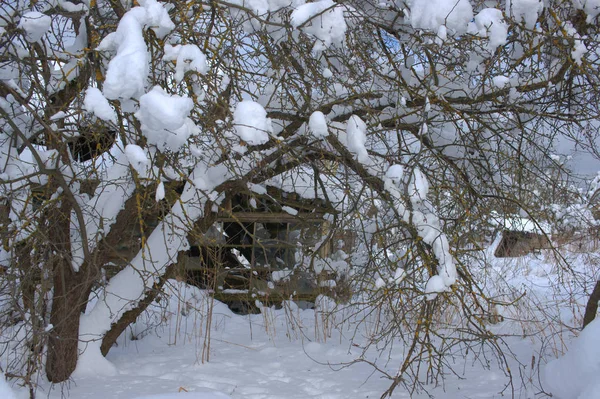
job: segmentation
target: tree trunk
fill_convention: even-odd
[[[70,226],[71,205],[68,200],[63,200],[63,205],[49,212],[48,219],[48,236],[52,241],[48,244],[52,250],[48,261],[52,271],[53,289],[54,289],[50,319],[52,326],[48,338],[48,353],[46,363],[46,374],[50,382],[56,383],[66,381],[76,368],[78,357],[78,339],[80,318],[89,297],[93,281],[92,268],[84,262],[78,272],[74,272],[71,259]]]
[[[48,341],[48,353],[46,365],[46,373],[49,381],[56,383],[66,381],[76,368],[78,357],[78,346],[79,324],[83,306],[88,298],[91,288],[91,284],[83,282],[72,270],[70,262],[61,261],[54,269],[54,293],[50,321],[53,327],[50,333]]]
[[[112,325],[109,331],[105,335],[102,341],[101,348],[101,352],[103,356],[106,356],[111,348],[119,337],[131,323],[135,322],[140,314],[144,312],[147,308],[156,298],[167,280],[174,276],[178,264],[172,264],[165,269],[165,273],[139,303],[136,307],[124,313],[118,321]]]
[[[584,328],[595,319],[598,307],[598,303],[600,300],[600,280],[597,281],[594,289],[588,301],[585,312],[583,322],[583,328]]]

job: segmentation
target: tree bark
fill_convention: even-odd
[[[76,368],[78,357],[78,341],[80,317],[85,308],[94,280],[90,267],[84,263],[78,272],[74,272],[71,260],[70,225],[71,203],[64,198],[62,205],[50,211],[48,217],[48,236],[51,240],[49,244],[51,251],[48,261],[51,267],[54,292],[50,318],[51,328],[48,338],[48,352],[46,364],[46,374],[50,382],[56,383],[66,381]]]
[[[584,328],[595,319],[598,307],[598,303],[600,300],[600,280],[597,281],[594,289],[587,303],[583,321],[583,328]]]
[[[54,293],[50,321],[53,326],[48,338],[48,353],[46,365],[46,374],[50,382],[56,383],[66,381],[76,368],[78,357],[78,342],[80,318],[91,289],[91,283],[84,281],[72,271],[70,262],[60,261],[54,268]]]
[[[166,281],[173,276],[174,276],[177,264],[173,264],[168,266],[165,272],[151,290],[147,292],[144,298],[140,301],[136,307],[124,313],[118,321],[112,325],[110,329],[103,338],[101,346],[101,352],[103,356],[106,356],[119,337],[131,323],[135,322],[141,313],[145,311],[150,304],[156,299]]]

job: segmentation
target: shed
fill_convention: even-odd
[[[256,300],[269,303],[280,303],[284,298],[312,302],[321,293],[330,293],[331,287],[319,283],[319,279],[331,279],[336,277],[329,275],[318,276],[308,268],[297,268],[304,256],[305,264],[314,253],[323,258],[331,254],[333,240],[324,238],[328,235],[329,225],[324,215],[336,212],[319,199],[302,199],[297,194],[284,192],[273,187],[267,187],[267,192],[263,195],[236,194],[227,200],[220,211],[216,221],[206,233],[190,240],[191,248],[179,262],[188,282],[213,291],[215,298],[228,304],[234,310],[245,312],[252,308]]]
[[[545,224],[537,223],[530,219],[521,217],[508,215],[503,220],[502,238],[495,250],[494,256],[499,258],[520,257],[544,249],[549,249],[553,247],[545,231],[550,231]]]

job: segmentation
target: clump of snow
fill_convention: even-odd
[[[368,154],[365,146],[366,142],[366,135],[367,127],[364,121],[359,117],[353,114],[348,121],[346,130],[347,136],[347,146],[349,150],[357,155],[359,162],[363,163],[368,160]]]
[[[155,0],[144,0],[140,2],[141,7],[135,7],[128,11],[121,19],[116,31],[106,36],[97,48],[98,51],[115,51],[117,55],[109,62],[103,89],[104,94],[109,100],[139,98],[145,91],[149,65],[149,56],[143,35],[143,28],[150,25],[160,39],[174,28],[174,24],[170,19],[167,12],[163,5]]]
[[[555,396],[561,399],[583,399],[596,398],[599,392],[594,389],[598,388],[598,376],[600,373],[600,319],[596,319],[589,324],[573,342],[568,352],[562,357],[547,364],[544,372],[545,388]],[[595,394],[590,396],[591,391]]]
[[[543,10],[544,4],[542,0],[508,0],[506,3],[506,13],[518,23],[524,22],[527,29],[533,29],[539,16]]]
[[[500,75],[498,76],[494,76],[492,79],[493,85],[498,88],[503,88],[510,85],[510,80],[509,78],[505,76]]]
[[[391,180],[394,184],[399,185],[404,175],[404,169],[402,165],[392,165],[387,171],[385,176]]]
[[[16,399],[16,396],[11,388],[6,381],[3,373],[0,372],[0,398],[5,399]]]
[[[83,2],[79,4],[74,4],[73,2],[65,0],[57,0],[58,6],[64,10],[69,12],[71,13],[75,13],[85,11],[89,10],[86,4],[88,2]]]
[[[326,137],[329,133],[326,119],[324,114],[319,111],[314,111],[311,115],[309,119],[309,128],[312,135],[318,138]]]
[[[272,272],[271,278],[273,282],[285,281],[289,281],[290,278],[293,273],[293,271],[286,269],[284,270],[276,270]]]
[[[172,46],[166,43],[165,48],[165,54],[163,58],[164,61],[176,61],[176,66],[175,79],[179,82],[181,82],[186,72],[193,71],[204,74],[209,70],[206,57],[198,47],[198,46],[190,44]]]
[[[160,201],[165,198],[165,190],[164,183],[161,181],[158,185],[156,190],[155,197],[156,202]]]
[[[564,25],[565,31],[573,38],[574,46],[572,52],[571,50],[571,55],[574,61],[581,66],[583,57],[588,51],[584,41],[570,22],[566,22]]]
[[[409,194],[412,202],[417,203],[423,201],[426,197],[429,191],[429,184],[424,174],[420,170],[419,168],[415,168],[412,175],[409,188]]]
[[[144,23],[146,27],[150,27],[155,33],[158,38],[162,39],[175,28],[175,25],[170,18],[166,7],[171,7],[171,5],[160,3],[156,0],[139,0],[139,3],[145,11],[146,15]]]
[[[33,43],[39,41],[46,33],[50,28],[52,21],[50,17],[37,11],[29,11],[21,16],[21,18],[18,27],[24,30],[25,34],[25,39],[29,42]]]
[[[474,17],[474,26],[470,27],[474,33],[482,37],[486,37],[489,39],[488,48],[490,51],[494,51],[498,47],[507,44],[508,26],[504,19],[502,11],[495,8],[484,8]]]
[[[283,206],[282,209],[282,210],[291,215],[295,215],[294,216],[298,214],[298,211],[295,209],[291,207],[287,206]]]
[[[436,298],[437,294],[445,291],[447,287],[444,283],[443,278],[439,275],[433,275],[428,281],[426,285],[425,292],[427,300],[432,300]]]
[[[430,30],[439,33],[440,27],[444,26],[458,34],[466,32],[469,23],[473,18],[473,10],[469,0],[413,0],[408,3],[410,11],[410,21],[413,28],[418,29]]]
[[[267,188],[263,185],[252,183],[248,183],[248,188],[253,192],[260,195],[263,195],[267,194]]]
[[[116,55],[109,63],[103,88],[103,92],[108,99],[122,99],[137,98],[144,93],[148,71],[149,56],[142,33],[142,26],[136,14],[141,14],[140,8],[136,7],[126,13],[119,23],[116,32],[107,35],[98,46],[97,51],[111,51],[116,50]]]
[[[408,193],[412,206],[412,210],[408,212],[404,206],[399,205],[398,209],[403,215],[405,221],[413,224],[417,230],[419,237],[432,248],[434,254],[438,261],[438,274],[435,279],[429,279],[426,289],[426,293],[430,294],[440,292],[447,289],[456,282],[457,273],[453,258],[450,249],[448,239],[444,233],[439,218],[435,215],[435,211],[433,206],[427,198],[429,190],[429,183],[425,175],[421,172],[419,168],[415,168],[408,183]],[[388,183],[386,187],[391,194],[398,196],[399,190],[397,186]]]
[[[160,150],[168,148],[176,152],[185,142],[194,130],[193,124],[187,117],[193,106],[193,101],[189,98],[176,95],[171,95],[167,93],[159,86],[155,86],[151,91],[143,95],[140,99],[140,110],[134,115],[139,119],[142,124],[142,130],[147,139],[149,144],[156,145]]]
[[[130,144],[125,147],[125,154],[131,166],[140,174],[144,174],[146,170],[150,163],[150,161],[147,156],[144,150],[140,146],[132,144]]]
[[[269,134],[272,130],[271,120],[267,116],[267,111],[258,103],[250,100],[246,100],[238,103],[233,114],[233,120],[235,127],[235,133],[244,141],[251,145],[258,145],[266,143],[269,139]]]
[[[94,87],[88,87],[85,94],[84,103],[84,109],[87,111],[93,113],[97,117],[103,120],[115,123],[117,123],[117,117],[116,113],[109,103],[107,99],[103,95],[100,90]]]
[[[63,111],[60,111],[50,117],[50,120],[53,121],[63,119],[68,115]]]
[[[342,45],[344,41],[347,25],[344,16],[344,8],[336,3],[332,0],[322,0],[301,5],[294,10],[291,15],[291,24],[296,29],[300,28],[306,33],[317,39],[312,51],[318,52],[326,49],[332,45]]]

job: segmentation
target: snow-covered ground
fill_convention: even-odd
[[[202,291],[173,280],[169,285],[172,295],[156,304],[119,341],[107,356],[117,370],[100,367],[80,372],[67,384],[53,386],[41,381],[37,397],[57,399],[68,393],[70,398],[85,399],[117,398],[122,399],[212,399],[235,398],[255,399],[356,398],[379,398],[392,383],[369,364],[356,359],[373,360],[381,370],[394,375],[404,353],[401,346],[383,357],[371,350],[363,354],[362,347],[368,336],[368,330],[349,321],[338,328],[333,325],[345,315],[330,316],[324,311],[298,308],[294,303],[286,303],[282,310],[263,308],[262,314],[243,316],[233,314],[224,304],[212,300]],[[586,297],[574,302],[572,296],[577,277],[556,285],[560,272],[543,254],[524,258],[494,261],[490,280],[503,279],[516,290],[527,291],[527,303],[536,305],[536,309],[523,305],[498,309],[505,321],[489,326],[490,330],[505,335],[507,363],[513,378],[510,384],[506,370],[501,370],[492,354],[481,352],[453,357],[456,374],[448,373],[439,385],[426,386],[427,392],[408,392],[400,385],[393,393],[393,398],[496,398],[511,397],[529,399],[547,397],[542,389],[553,389],[560,399],[586,399],[600,397],[593,378],[600,369],[600,357],[594,355],[600,351],[600,322],[590,324],[590,333],[570,344],[578,330],[566,328],[578,322]],[[546,362],[563,353],[571,345],[572,353],[545,370]],[[582,258],[575,258],[574,263],[584,274],[594,273]],[[561,322],[541,322],[541,313],[560,316]],[[14,387],[16,399],[29,397],[26,390]],[[10,398],[8,388],[0,383],[0,398]],[[211,319],[206,316],[212,302],[213,306]],[[210,319],[210,345],[206,333]],[[529,322],[510,320],[519,317]]]

